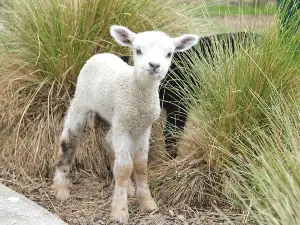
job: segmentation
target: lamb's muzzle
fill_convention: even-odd
[[[165,76],[170,66],[173,53],[177,51],[185,51],[197,43],[198,39],[197,35],[184,35],[173,39],[161,31],[149,31],[136,34],[125,27],[113,25],[110,29],[110,33],[120,45],[130,47],[134,56],[134,67],[128,65],[115,55],[107,53],[95,55],[89,59],[83,67],[78,77],[75,94],[67,113],[61,138],[61,148],[54,178],[54,188],[58,199],[63,200],[69,197],[69,175],[75,152],[75,141],[82,131],[89,113],[95,112],[107,121],[111,126],[106,139],[114,153],[114,161],[113,170],[115,181],[115,188],[112,203],[112,220],[124,223],[129,220],[127,199],[128,189],[132,192],[132,186],[130,182],[130,177],[133,172],[136,185],[135,194],[140,204],[141,211],[148,212],[155,210],[157,206],[152,197],[148,186],[147,173],[147,166],[150,134],[152,125],[158,118],[161,112],[158,91],[160,82]]]

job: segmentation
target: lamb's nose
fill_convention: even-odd
[[[154,70],[160,67],[160,64],[152,62],[149,62],[150,68],[151,66]]]

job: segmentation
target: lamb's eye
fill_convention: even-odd
[[[166,57],[169,58],[173,55],[172,54],[171,52],[169,53],[168,53]]]
[[[142,55],[142,51],[140,49],[136,49],[136,54],[138,55]]]

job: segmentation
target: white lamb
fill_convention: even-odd
[[[130,47],[133,52],[134,60],[134,67],[128,65],[115,55],[107,53],[95,55],[89,59],[83,67],[78,77],[75,96],[71,103],[67,113],[61,138],[61,148],[56,167],[53,186],[55,190],[57,199],[64,200],[69,197],[69,175],[75,152],[75,141],[83,129],[87,118],[90,112],[96,113],[111,125],[106,139],[111,144],[115,157],[113,170],[115,181],[115,188],[112,203],[112,210],[111,215],[113,221],[122,222],[128,222],[127,190],[130,183],[130,177],[133,171],[136,185],[136,196],[139,200],[141,212],[149,212],[155,210],[157,206],[150,193],[147,178],[147,167],[150,131],[153,123],[160,115],[160,107],[158,90],[161,81],[165,76],[170,66],[173,53],[187,50],[199,41],[197,35],[183,35],[174,39],[160,31],[149,31],[136,34],[124,27],[112,25],[109,32],[120,45]]]

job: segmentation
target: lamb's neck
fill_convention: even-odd
[[[135,73],[134,86],[137,87],[137,90],[143,92],[145,95],[150,94],[158,94],[158,93],[160,82],[159,80],[152,79],[150,76],[149,79],[139,79],[139,76],[136,74]]]

